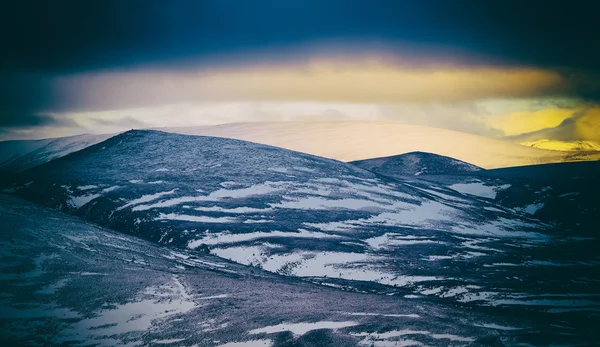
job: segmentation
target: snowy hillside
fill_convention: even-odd
[[[580,153],[571,156],[567,153],[537,149],[512,143],[444,129],[382,121],[332,121],[330,122],[271,122],[237,123],[199,127],[166,128],[158,130],[185,134],[214,136],[238,139],[271,145],[343,161],[352,161],[389,156],[418,151],[431,153],[451,157],[486,169],[555,162],[600,159],[600,153]]]
[[[36,140],[8,141],[0,142],[0,174],[16,173],[35,166],[63,156],[90,146],[103,141],[115,135],[113,134],[97,135],[85,134],[73,136],[52,139]]]
[[[530,215],[548,224],[555,225],[559,231],[566,234],[581,235],[595,234],[596,213],[600,212],[600,205],[597,201],[600,191],[596,180],[600,175],[600,161],[546,164],[487,170],[464,171],[458,170],[452,172],[453,168],[446,165],[454,159],[430,155],[427,161],[414,160],[403,163],[398,161],[389,163],[387,158],[360,161],[352,163],[388,177],[404,179],[413,172],[420,173],[413,178],[446,187],[464,195],[494,203],[518,214]],[[428,174],[426,168],[436,168],[435,174]],[[403,175],[395,174],[403,171]]]
[[[30,270],[35,276],[35,290],[59,292],[63,285],[70,289],[55,305],[93,317],[77,326],[88,336],[104,339],[142,337],[149,343],[166,340],[188,345],[207,339],[206,345],[219,345],[216,329],[225,329],[222,335],[239,341],[258,340],[276,346],[312,336],[311,329],[327,328],[318,341],[337,341],[343,345],[400,344],[410,341],[436,346],[497,343],[544,345],[561,340],[571,343],[594,341],[595,309],[600,305],[594,283],[598,282],[597,236],[563,235],[527,215],[480,197],[416,177],[388,178],[346,163],[259,144],[230,139],[173,134],[156,131],[130,131],[23,172],[9,182],[3,181],[3,191],[68,213],[113,230],[140,237],[166,247],[130,248],[130,238],[98,239],[84,232],[91,226],[49,212],[51,222],[36,216],[37,207],[16,207],[21,220],[10,222],[7,232],[34,230],[27,223],[34,223],[54,238],[37,247],[23,276],[10,274],[2,285],[16,292],[14,278],[30,281]],[[72,272],[107,273],[124,267],[115,277],[103,276],[96,282],[90,306],[75,308],[68,298],[90,293],[86,281],[72,281]],[[226,300],[208,308],[211,316],[205,331],[196,324],[209,300]],[[128,314],[153,333],[127,335],[135,324],[120,320]],[[53,282],[56,276],[38,277],[46,271],[64,271],[65,282]],[[174,318],[190,322],[157,328],[148,322],[171,322]],[[63,268],[62,256],[77,264],[79,270]],[[122,282],[119,290],[106,293],[99,290]],[[532,339],[531,331],[546,331],[542,340]],[[11,310],[37,296],[17,299]],[[450,319],[467,310],[470,314],[462,320]],[[290,311],[286,303],[304,300]],[[385,322],[390,319],[403,319],[389,327]],[[325,297],[335,301],[351,300],[333,306]],[[96,261],[99,250],[108,260]],[[406,324],[405,318],[423,318]],[[561,326],[547,331],[549,323]],[[32,247],[30,241],[18,247]],[[76,246],[76,253],[64,250]],[[143,304],[144,312],[135,311]]]
[[[452,158],[429,153],[419,152],[413,152],[394,156],[369,159],[350,162],[352,164],[367,170],[392,177],[403,176],[438,175],[451,175],[472,173],[483,169],[474,165]]]
[[[414,181],[388,180],[349,164],[272,147],[228,139],[180,135],[151,131],[130,131],[78,152],[22,173],[18,181],[5,190],[36,202],[68,212],[104,226],[170,246],[210,252],[215,255],[283,275],[306,278],[322,284],[380,292],[399,290],[417,295],[445,296],[450,300],[486,305],[504,300],[507,293],[499,289],[505,275],[499,276],[495,263],[510,260],[525,267],[537,267],[527,262],[532,250],[525,254],[514,251],[525,246],[535,249],[551,241],[543,232],[548,228],[535,221],[437,185]],[[463,283],[478,283],[474,288],[461,288],[456,279]],[[490,289],[485,298],[477,295],[484,288]],[[459,290],[461,294],[447,295],[442,293]],[[466,271],[471,268],[479,268],[478,272]]]
[[[8,162],[37,149],[41,147],[54,140],[55,139],[43,139],[39,140],[18,140],[0,141],[0,165],[4,165],[7,161]]]
[[[597,235],[597,217],[600,212],[598,177],[600,177],[600,161],[589,162],[569,163],[561,163],[510,168],[492,170],[482,173],[485,178],[498,180],[499,178],[510,183],[510,187],[501,191],[496,198],[497,202],[507,207],[532,213],[538,219],[557,225],[562,232],[578,235]]]
[[[525,146],[516,144],[448,130],[390,122],[368,121],[345,121],[343,122],[273,122],[235,123],[211,126],[171,128],[157,129],[164,131],[183,134],[213,136],[238,139],[271,145],[343,161],[353,161],[390,156],[412,152],[426,152],[450,157],[488,169],[524,165],[569,161],[594,160],[600,159],[600,153],[593,151],[562,152],[529,143]],[[105,140],[115,134],[97,135],[84,134],[75,136],[55,139],[12,141],[0,142],[0,174],[18,172]]]
[[[480,309],[467,303],[456,306],[446,306],[425,297],[356,293],[294,280],[224,261],[210,255],[200,255],[192,250],[174,250],[90,225],[78,219],[11,197],[0,195],[0,211],[4,224],[0,231],[0,335],[5,346],[38,345],[76,345],[123,346],[135,344],[158,346],[265,346],[269,347],[330,345],[335,346],[384,346],[407,345],[450,346],[528,345],[540,346],[559,341],[582,345],[596,340],[597,317],[587,317],[584,302],[597,299],[592,295],[572,297],[574,310],[543,313],[544,325],[535,321],[540,317],[527,306],[513,306],[511,318],[502,313],[507,309],[499,306]],[[555,296],[541,297],[531,305],[559,304],[565,300]],[[446,295],[459,295],[463,289],[442,292]],[[526,302],[521,297],[514,301]]]

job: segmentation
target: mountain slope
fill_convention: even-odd
[[[95,223],[166,245],[205,251],[244,264],[257,266],[282,275],[314,279],[319,283],[384,293],[393,290],[438,296],[466,282],[478,285],[447,298],[486,305],[513,294],[513,289],[503,289],[506,275],[493,266],[485,267],[481,265],[510,260],[525,267],[533,251],[551,240],[543,233],[547,226],[491,204],[468,197],[438,185],[408,180],[392,180],[344,163],[277,148],[230,139],[190,136],[150,131],[130,131],[88,148],[24,172],[8,190],[24,198],[77,215]],[[483,300],[476,294],[487,289],[495,288]],[[518,251],[524,244],[529,247],[526,253]],[[436,292],[431,288],[446,288]],[[531,272],[537,277],[541,271]]]
[[[360,346],[362,341],[381,331],[394,331],[390,324],[421,332],[410,339],[425,343],[434,336],[445,334],[468,341],[497,340],[501,337],[496,331],[475,325],[486,323],[504,325],[516,323],[482,313],[473,313],[467,322],[453,322],[448,318],[455,315],[455,309],[438,307],[430,303],[379,295],[352,293],[287,279],[189,251],[168,249],[130,236],[115,233],[86,223],[78,219],[14,198],[0,195],[0,210],[3,220],[0,236],[0,334],[4,346],[77,345],[126,346],[132,345],[221,346],[229,342],[245,342],[251,346],[305,346],[315,342],[328,345]],[[502,336],[517,342],[522,338],[510,330]],[[446,346],[450,339],[438,338],[428,345]],[[526,320],[517,320],[520,326],[535,327],[533,323]],[[380,341],[395,341],[394,337],[382,337]],[[295,334],[273,327],[290,328]],[[423,319],[431,326],[423,327]],[[323,329],[317,334],[313,329]]]
[[[418,151],[452,157],[486,169],[553,162],[600,159],[600,154],[583,153],[576,156],[570,156],[566,153],[532,148],[505,141],[496,140],[474,135],[442,129],[393,122],[373,121],[332,121],[330,122],[272,122],[238,123],[199,127],[166,128],[158,130],[185,134],[226,137],[266,144],[343,161],[352,161],[389,156]]]
[[[0,141],[0,165],[4,165],[5,163],[39,148],[56,139],[42,139],[38,140],[16,140]]]
[[[496,201],[504,206],[511,208],[530,210],[539,219],[557,225],[562,230],[572,235],[597,235],[597,217],[600,210],[598,177],[600,177],[600,161],[593,162],[567,163],[560,163],[499,169],[481,173],[484,178],[501,179],[510,183],[509,187],[498,194]]]
[[[452,158],[429,153],[419,152],[413,152],[394,156],[369,159],[351,162],[349,163],[367,170],[391,177],[402,176],[441,175],[451,175],[472,173],[483,169],[474,165]]]
[[[342,122],[273,122],[235,123],[212,126],[169,128],[157,129],[182,134],[225,137],[262,143],[344,161],[352,161],[389,156],[418,151],[452,157],[485,168],[494,168],[567,161],[600,160],[600,153],[592,151],[581,151],[565,153],[543,149],[530,148],[516,144],[448,130],[389,122],[367,121],[346,121]],[[102,141],[112,135],[83,135],[55,139],[12,141],[0,142],[0,173],[15,173]]]
[[[600,161],[544,164],[467,172],[445,172],[441,169],[435,174],[429,175],[425,174],[416,176],[421,180],[443,186],[468,196],[489,201],[518,213],[529,214],[542,221],[555,226],[561,233],[581,236],[596,235],[596,216],[600,211],[598,177],[600,177]],[[406,165],[374,167],[365,167],[375,172],[391,177],[403,178],[395,173],[404,170],[408,173],[424,171],[424,167],[432,167],[443,168],[448,159],[433,156],[429,162],[423,166]]]
[[[299,279],[343,291],[357,291],[377,297],[401,297],[426,304],[425,310],[435,307],[457,307],[459,312],[484,312],[516,322],[530,316],[538,330],[554,323],[564,327],[548,333],[541,341],[532,341],[531,330],[511,330],[519,339],[501,338],[512,345],[520,341],[537,344],[591,340],[597,322],[598,292],[598,240],[594,237],[578,238],[554,234],[549,226],[492,203],[416,178],[387,178],[345,163],[273,147],[229,139],[171,134],[154,131],[129,131],[90,147],[23,172],[5,189],[16,195],[67,212],[111,229],[138,236],[183,252],[203,257],[205,252],[245,265],[247,271],[264,274],[259,268],[281,276],[263,275],[290,281]],[[386,339],[380,333],[391,329],[378,326],[369,330],[351,330],[366,341],[375,340],[387,344],[404,341]],[[428,334],[421,343],[444,346],[449,344]],[[314,322],[309,313],[293,322]],[[252,331],[267,339],[269,329]],[[371,317],[369,312],[352,311],[359,317]],[[502,323],[491,321],[487,327],[506,327]],[[578,330],[576,337],[557,333]],[[480,345],[488,345],[499,340],[481,340]],[[99,245],[93,240],[88,242],[94,250]],[[314,304],[330,308],[320,299]],[[263,324],[272,326],[282,323],[271,321]]]
[[[90,134],[83,134],[74,136],[51,139],[37,140],[8,141],[0,142],[0,174],[7,174],[16,173],[24,170],[47,162],[53,159],[58,158],[85,148],[105,140],[115,135],[113,134],[94,135]]]
[[[541,323],[535,320],[541,318],[527,308],[513,307],[513,317],[505,317],[502,307],[446,306],[425,297],[418,298],[348,292],[269,274],[188,250],[174,250],[94,226],[76,218],[18,199],[0,194],[0,210],[3,226],[0,230],[0,336],[6,346],[39,345],[78,345],[127,346],[133,344],[191,346],[268,346],[272,347],[325,345],[332,346],[396,345],[461,346],[520,345],[541,346],[556,343],[584,345],[597,341],[597,317],[587,317],[585,311],[546,313]]]

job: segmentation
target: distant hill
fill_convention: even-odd
[[[590,151],[574,151],[568,152],[535,148],[514,143],[443,129],[381,121],[280,122],[231,123],[227,124],[195,127],[162,128],[154,129],[167,132],[194,135],[212,136],[237,139],[275,146],[310,154],[343,161],[354,161],[391,156],[419,151],[451,157],[487,169],[547,163],[593,160],[600,160],[600,152]],[[55,139],[10,141],[0,142],[0,175],[18,172],[105,140],[115,134],[96,135],[85,134]]]
[[[392,177],[401,176],[443,175],[450,175],[471,173],[479,171],[483,169],[474,165],[449,157],[430,153],[420,152],[413,152],[394,156],[377,158],[349,162],[352,164],[367,170]]]
[[[445,129],[383,121],[343,121],[303,122],[295,121],[281,122],[252,122],[193,127],[164,128],[156,130],[186,134],[225,137],[261,143],[347,162],[390,156],[418,151],[447,156],[487,169],[556,162],[600,159],[600,153],[586,152],[572,153],[546,150],[524,146],[517,143],[489,138]]]
[[[565,141],[544,139],[542,140],[522,142],[521,144],[527,146],[537,148],[550,150],[565,151],[575,152],[580,151],[593,151],[600,152],[600,143],[592,141]]]
[[[545,222],[560,226],[560,230],[581,235],[595,234],[596,215],[600,212],[600,205],[597,201],[600,191],[598,180],[600,176],[600,161],[573,162],[532,165],[486,170],[455,159],[428,153],[417,152],[395,156],[357,161],[351,163],[367,170],[390,177],[404,178],[412,176],[444,186],[466,195],[485,199],[515,211],[534,216]]]
[[[47,162],[51,160],[85,148],[105,140],[115,135],[113,134],[105,134],[99,135],[84,134],[80,135],[58,138],[38,140],[26,140],[6,141],[0,142],[0,174],[6,174],[17,173],[24,170]]]

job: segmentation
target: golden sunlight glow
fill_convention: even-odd
[[[514,112],[501,116],[489,117],[488,121],[491,126],[499,130],[503,131],[506,136],[509,136],[532,132],[543,129],[553,128],[559,125],[565,120],[582,110],[577,109],[548,108],[536,111],[520,111]]]
[[[211,94],[215,97],[230,95],[235,98],[294,100],[340,100],[354,102],[450,102],[491,97],[530,96],[555,87],[560,83],[560,76],[548,71],[527,69],[465,68],[432,67],[420,68],[398,68],[392,65],[374,64],[346,64],[315,63],[302,68],[254,69],[241,69],[206,75],[202,77],[204,83],[211,86]]]
[[[126,108],[182,102],[205,101],[327,101],[360,102],[457,102],[477,100],[488,98],[518,98],[533,97],[556,90],[562,86],[562,76],[552,71],[529,68],[478,67],[472,68],[442,65],[406,66],[387,61],[339,62],[323,59],[304,64],[276,65],[272,66],[252,65],[215,69],[197,68],[181,71],[145,70],[77,75],[64,77],[56,80],[58,88],[67,98],[78,101],[87,106],[100,105],[104,108]]]
[[[575,101],[565,108],[550,106],[543,108],[544,102],[552,102],[555,94],[568,93],[569,83],[557,72],[537,68],[490,66],[469,66],[438,61],[422,63],[397,57],[393,58],[383,56],[349,59],[338,56],[320,56],[295,62],[229,65],[216,67],[197,66],[168,70],[150,67],[141,67],[133,70],[102,72],[64,76],[54,80],[57,97],[75,106],[68,114],[55,115],[60,119],[70,120],[83,128],[111,132],[134,127],[187,126],[254,121],[309,120],[388,120],[445,128],[493,137],[518,135],[558,127],[564,120],[572,118],[576,124],[562,132],[561,140],[598,140],[599,111],[587,111]],[[494,100],[507,110],[490,110],[484,104],[493,105]],[[545,138],[530,138],[520,141],[534,141]],[[106,119],[111,120],[110,128],[106,126]]]
[[[600,143],[592,141],[565,141],[557,140],[543,139],[541,140],[524,142],[520,144],[527,146],[542,149],[558,151],[570,151],[574,152],[585,151],[593,151],[600,152]]]
[[[600,108],[593,108],[586,111],[582,116],[577,119],[576,124],[575,130],[578,137],[585,140],[595,141],[600,142]]]

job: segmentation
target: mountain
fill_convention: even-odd
[[[582,345],[596,341],[597,317],[570,324],[564,317],[585,316],[581,311],[546,313],[545,325],[538,323],[536,314],[515,305],[512,318],[502,314],[502,307],[446,306],[425,297],[408,297],[351,292],[279,276],[184,249],[172,249],[98,227],[76,218],[12,197],[0,194],[0,213],[3,223],[0,233],[0,335],[6,346],[78,345],[121,346],[139,344],[155,346],[291,346],[354,346],[375,345],[482,346],[527,345],[538,346],[560,341]],[[573,302],[581,303],[585,298],[576,297]]]
[[[9,161],[14,158],[18,157],[33,151],[56,139],[42,139],[40,140],[14,140],[4,141],[0,142],[0,163],[3,164]]]
[[[534,254],[531,249],[521,253],[516,245],[542,250],[553,239],[546,234],[548,226],[509,210],[459,193],[439,185],[415,180],[388,179],[349,164],[274,147],[229,139],[172,134],[155,131],[131,131],[24,172],[5,190],[32,201],[64,211],[109,228],[173,247],[207,252],[243,264],[255,266],[282,275],[305,278],[322,284],[382,293],[397,291],[414,295],[442,295],[447,291],[459,290],[460,283],[477,283],[473,288],[460,288],[460,295],[447,295],[448,300],[488,305],[514,294],[511,290],[500,290],[507,276],[495,266],[482,265],[510,261],[525,267]],[[485,298],[476,294],[487,290]]]
[[[454,158],[486,169],[546,163],[570,161],[595,160],[600,159],[600,153],[592,151],[581,151],[566,153],[543,149],[530,148],[506,141],[495,140],[478,136],[442,129],[391,122],[369,121],[334,121],[330,122],[272,122],[234,123],[212,126],[168,128],[156,129],[164,131],[183,134],[213,136],[238,139],[271,145],[343,161],[354,161],[420,151]],[[11,141],[0,142],[0,174],[15,173],[105,140],[115,134],[97,135],[84,134],[75,136],[55,139]]]
[[[496,202],[506,207],[527,211],[532,214],[538,219],[555,225],[564,232],[574,235],[597,235],[597,216],[600,211],[598,200],[600,189],[598,182],[600,175],[600,161],[589,161],[591,162],[567,163],[560,163],[499,169],[481,173],[483,177],[496,180],[500,178],[508,183],[507,189],[503,189],[496,197]]]
[[[59,307],[81,313],[61,322],[84,328],[79,338],[48,332],[63,342],[100,336],[105,345],[142,339],[149,344],[162,342],[185,345],[254,340],[271,346],[302,345],[426,344],[436,346],[460,345],[583,344],[597,340],[598,275],[598,236],[577,237],[563,234],[521,212],[417,177],[390,178],[346,163],[279,148],[232,139],[174,134],[156,131],[129,131],[84,149],[27,170],[2,183],[5,192],[80,217],[75,219],[9,198],[2,212],[5,233],[21,233],[16,241],[4,236],[2,284],[10,294],[0,299],[11,304],[5,314],[12,329],[30,332],[42,323],[32,322],[33,327],[18,317],[46,315],[17,309],[37,305],[43,312]],[[93,237],[90,225],[79,219],[153,242],[142,245],[129,236]],[[58,285],[58,298],[50,301],[30,291],[54,291]],[[73,279],[71,273],[102,274],[85,281]],[[65,290],[55,280],[63,275]],[[140,324],[145,332],[130,332]],[[60,309],[56,315],[73,313]],[[80,326],[74,318],[86,319]]]
[[[525,142],[520,143],[523,145],[543,149],[561,151],[569,151],[573,152],[582,151],[593,151],[600,152],[600,144],[596,142],[592,141],[564,141],[556,140],[545,139],[541,140]]]
[[[0,174],[9,174],[16,173],[82,149],[103,141],[115,135],[113,134],[96,135],[88,134],[83,134],[74,136],[50,139],[36,140],[24,140],[6,141],[0,142]]]
[[[419,152],[413,152],[394,156],[376,158],[350,162],[352,164],[367,170],[392,177],[403,176],[436,175],[451,175],[472,173],[483,169],[474,165],[452,158],[429,153]]]
[[[421,180],[443,186],[468,196],[489,201],[518,213],[529,214],[546,223],[550,223],[566,234],[587,235],[595,233],[595,217],[600,210],[600,204],[596,203],[600,192],[597,180],[600,175],[600,161],[545,164],[486,170],[479,170],[474,166],[450,158],[424,153],[416,153],[385,158],[378,158],[350,163],[360,167],[391,178],[402,178],[406,176],[412,176]]]
[[[579,153],[575,155],[533,148],[506,141],[497,140],[449,130],[422,126],[380,121],[348,121],[302,122],[270,122],[236,123],[198,127],[164,128],[158,130],[184,134],[225,137],[261,143],[343,161],[351,161],[390,156],[419,151],[451,157],[486,169],[546,163],[568,161],[600,159],[600,153]]]

